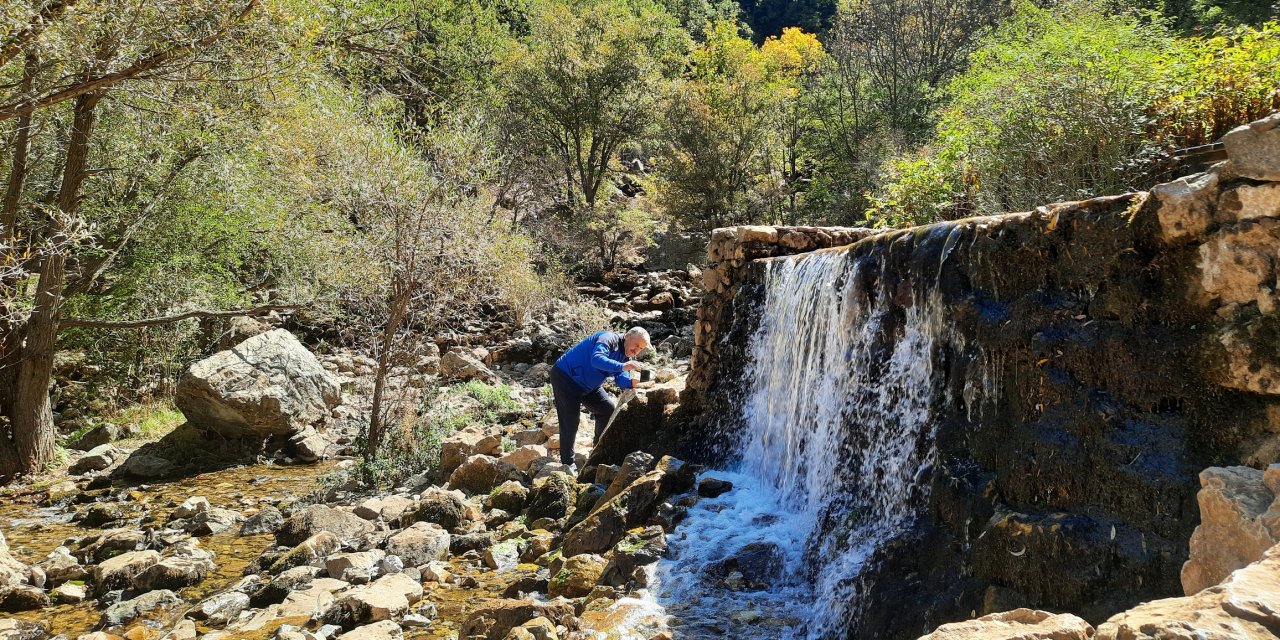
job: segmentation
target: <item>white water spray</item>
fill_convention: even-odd
[[[729,470],[708,473],[734,482],[736,488],[724,497],[700,501],[670,539],[670,558],[659,563],[653,593],[672,617],[672,628],[680,638],[842,637],[859,614],[857,586],[871,553],[909,528],[923,499],[934,455],[931,405],[943,386],[934,369],[945,328],[937,293],[920,294],[906,310],[890,308],[885,291],[861,291],[859,268],[843,250],[770,261],[765,278],[765,298],[743,383],[744,401],[734,463]],[[715,570],[750,543],[770,545],[781,566],[760,591],[726,580]]]

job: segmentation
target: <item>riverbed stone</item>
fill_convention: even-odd
[[[276,329],[250,338],[231,349],[219,352],[192,365],[184,375],[177,388],[175,403],[193,426],[229,437],[293,435],[324,418],[341,401],[341,387],[337,378],[326,371],[317,359],[288,330]]]
[[[558,520],[565,517],[573,505],[576,492],[574,480],[567,474],[561,473],[553,473],[535,481],[528,498],[526,515],[530,523],[544,517]]]
[[[99,593],[115,589],[132,588],[134,579],[148,568],[159,563],[161,559],[160,554],[153,550],[143,550],[124,553],[100,562],[94,569],[94,582]]]
[[[264,585],[251,594],[250,604],[255,607],[265,607],[269,605],[281,603],[291,593],[304,590],[322,571],[319,567],[304,565],[287,569],[281,572]]]
[[[354,514],[367,520],[383,520],[390,523],[399,522],[404,515],[412,510],[416,505],[416,501],[409,497],[398,495],[389,495],[387,496],[368,498],[353,510]]]
[[[599,581],[607,565],[607,560],[601,556],[593,554],[580,554],[565,559],[558,572],[550,579],[548,593],[552,596],[564,596],[570,598],[585,596],[591,592]]]
[[[173,591],[165,590],[158,590],[144,593],[134,598],[116,603],[108,607],[102,615],[99,624],[105,628],[118,627],[154,610],[179,604],[181,600]]]
[[[250,598],[247,594],[236,591],[228,591],[210,597],[203,600],[186,613],[186,617],[198,620],[205,621],[207,625],[216,626],[223,626],[235,620],[250,604]]]
[[[467,520],[465,502],[460,494],[436,487],[432,487],[425,490],[420,496],[418,506],[412,517],[416,521],[434,523],[449,531],[456,529]]]
[[[1201,521],[1191,536],[1189,558],[1183,566],[1181,576],[1184,594],[1191,595],[1222,582],[1234,571],[1262,558],[1264,553],[1280,542],[1280,504],[1275,493],[1264,482],[1264,471],[1240,466],[1236,467],[1210,467],[1200,473],[1201,488],[1197,496]],[[1273,475],[1280,474],[1280,463],[1268,469]]]
[[[88,451],[68,468],[68,474],[79,475],[93,471],[105,469],[122,459],[126,454],[112,444],[102,444]]]
[[[162,478],[170,474],[173,470],[173,463],[166,459],[157,455],[140,453],[136,452],[128,457],[119,468],[120,473],[137,478],[148,479]]]
[[[290,516],[276,533],[277,542],[282,545],[289,546],[297,545],[321,532],[329,532],[343,540],[352,540],[373,531],[373,527],[370,523],[348,511],[324,505],[310,505]]]
[[[520,482],[514,481],[507,481],[492,492],[487,500],[490,509],[499,509],[511,513],[520,513],[523,509],[529,493],[528,488]]]
[[[1091,640],[1095,629],[1084,620],[1072,614],[1055,614],[1043,611],[1022,608],[988,615],[972,620],[942,625],[919,640]]]
[[[386,556],[386,552],[380,549],[374,549],[367,551],[359,552],[341,553],[330,556],[325,560],[325,568],[329,577],[357,584],[367,582],[373,579],[379,571],[379,565]]]
[[[46,576],[51,583],[58,584],[71,580],[83,580],[88,574],[87,570],[70,551],[66,546],[60,546],[48,554],[45,559],[40,561],[37,565],[45,572]]]
[[[459,637],[471,638],[478,637],[487,640],[503,640],[511,629],[539,617],[543,617],[558,625],[568,626],[572,621],[574,614],[574,606],[570,601],[560,600],[545,603],[527,599],[494,599],[480,602],[460,628]]]
[[[76,514],[76,519],[82,526],[95,528],[109,525],[114,523],[119,524],[125,517],[125,510],[121,505],[109,502],[97,502],[89,505]]]
[[[386,552],[400,557],[406,564],[414,566],[427,564],[433,561],[444,560],[448,558],[451,542],[451,535],[437,524],[425,522],[418,522],[398,532],[387,538]]]
[[[51,590],[50,595],[51,599],[56,603],[63,604],[71,604],[78,603],[86,599],[89,595],[86,587],[82,584],[77,584],[70,582],[66,582]]]
[[[327,531],[322,531],[299,544],[276,560],[270,567],[270,573],[278,574],[288,569],[312,563],[337,551],[342,543],[334,533]]]
[[[200,583],[215,567],[214,561],[206,557],[175,556],[165,558],[143,570],[133,581],[134,588],[141,590],[151,590],[162,589],[177,590]]]
[[[212,507],[208,499],[202,496],[195,496],[185,499],[172,513],[169,520],[185,519],[190,518],[198,514],[209,511]]]
[[[402,628],[392,620],[384,620],[375,623],[361,626],[337,636],[336,640],[393,640],[402,637]]]
[[[240,531],[241,536],[259,535],[275,532],[284,524],[285,518],[278,508],[271,505],[264,505],[254,514],[245,520]]]
[[[421,599],[423,590],[420,585],[402,574],[393,574],[382,578],[369,584],[357,587],[338,595],[337,602],[325,613],[325,620],[330,623],[340,625],[346,628],[387,620],[401,616],[408,611],[410,604]]]
[[[11,612],[18,612],[41,609],[49,605],[50,599],[44,590],[29,584],[21,584],[5,591],[0,591],[0,611]]]
[[[484,454],[476,454],[471,456],[450,474],[448,482],[449,488],[463,491],[472,494],[487,493],[496,486],[514,475],[518,474],[518,470],[512,464]]]

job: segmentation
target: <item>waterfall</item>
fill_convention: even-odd
[[[670,539],[671,555],[658,566],[652,591],[668,613],[678,638],[844,637],[858,618],[862,573],[875,549],[909,529],[924,499],[934,455],[931,406],[944,386],[936,371],[941,340],[948,339],[938,294],[931,288],[915,292],[905,309],[891,303],[889,293],[878,289],[882,274],[860,274],[866,267],[844,251],[828,251],[769,261],[764,276],[764,300],[741,380],[741,415],[730,417],[737,426],[735,452],[727,468],[706,474],[732,481],[735,488],[723,497],[699,501]],[[742,584],[741,578],[725,578],[726,568],[741,565],[752,571],[767,567],[766,584]],[[744,547],[752,552],[741,562]]]

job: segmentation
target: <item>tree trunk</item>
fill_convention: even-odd
[[[21,361],[11,403],[10,428],[17,458],[0,462],[15,466],[0,467],[0,475],[6,476],[37,471],[50,459],[54,450],[54,429],[48,390],[52,376],[53,362],[67,256],[64,233],[67,221],[78,213],[81,186],[84,182],[96,107],[101,98],[100,93],[89,93],[76,98],[72,123],[58,198],[58,212],[50,222],[47,238],[51,240],[49,252],[42,260],[33,309],[25,327],[25,342],[21,347]]]
[[[0,243],[6,243],[17,235],[17,214],[28,170],[28,156],[30,148],[30,132],[33,116],[29,113],[19,117],[16,124],[10,172],[3,204],[0,210]],[[34,54],[27,54],[21,87],[24,95],[30,93],[34,75],[37,69],[38,62]]]

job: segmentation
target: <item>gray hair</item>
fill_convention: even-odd
[[[642,327],[636,326],[629,329],[625,334],[625,338],[641,337],[646,345],[652,345],[652,343],[648,331]]]

